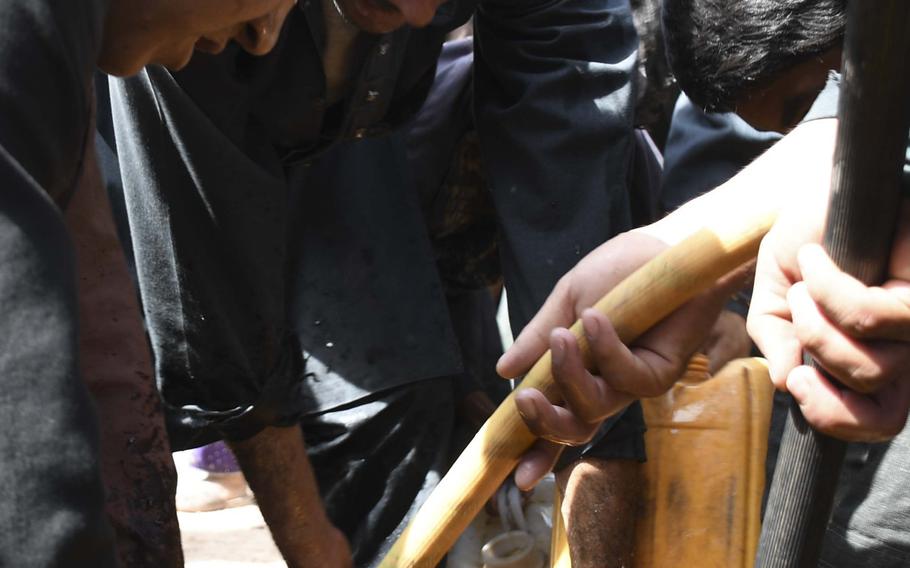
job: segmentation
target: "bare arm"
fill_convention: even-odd
[[[315,477],[307,455],[301,430],[296,426],[281,428],[269,426],[248,440],[230,443],[238,459],[278,547],[290,568],[319,566],[327,568],[346,568],[353,565],[347,542],[342,533],[329,522],[321,501]]]
[[[730,278],[674,313],[629,348],[620,343],[607,317],[586,308],[644,263],[669,246],[677,243],[708,222],[737,225],[741,218],[763,212],[774,214],[783,206],[799,209],[799,202],[822,208],[828,191],[836,122],[830,119],[801,126],[724,185],[696,199],[660,221],[612,239],[587,256],[561,280],[545,304],[498,363],[498,371],[505,377],[521,376],[549,348],[554,352],[554,375],[568,404],[566,409],[549,404],[541,393],[528,389],[516,398],[518,406],[531,430],[544,438],[565,443],[582,443],[594,432],[600,420],[642,396],[654,396],[668,389],[678,377],[688,357],[704,343],[711,323],[735,286]],[[555,451],[540,447],[519,466],[516,476],[520,486],[527,486],[546,471]],[[599,364],[599,371],[592,374],[583,368],[577,343],[565,327],[582,317],[594,358]]]

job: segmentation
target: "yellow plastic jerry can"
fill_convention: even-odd
[[[760,510],[765,481],[765,463],[773,393],[766,362],[754,358],[732,361],[713,377],[708,376],[706,358],[700,365],[694,358],[684,378],[662,397],[642,401],[648,431],[646,435],[647,462],[642,514],[637,523],[636,568],[676,567],[725,568],[752,568],[760,531]]]
[[[731,362],[713,377],[709,376],[707,358],[698,355],[691,361],[684,377],[663,396],[642,401],[647,426],[646,443],[648,460],[644,468],[645,479],[641,512],[636,524],[636,547],[634,562],[635,568],[752,568],[760,531],[760,509],[765,480],[764,470],[773,394],[766,363],[761,359],[742,359]],[[560,505],[560,494],[556,491],[554,507],[554,525],[551,561],[551,568],[572,568]]]

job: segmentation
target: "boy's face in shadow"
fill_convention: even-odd
[[[446,0],[334,0],[336,6],[346,19],[365,32],[376,34],[388,33],[406,25],[417,28],[425,26],[431,21],[437,10]]]
[[[111,0],[104,27],[104,34],[97,66],[109,74],[121,76],[134,74],[147,64],[161,64],[176,70],[186,65],[196,50],[212,53],[219,53],[229,41],[235,41],[253,55],[264,55],[274,47],[285,19],[296,0]],[[444,0],[334,0],[336,7],[347,20],[364,31],[377,34],[390,32],[402,26],[422,27],[429,23]]]
[[[147,64],[162,64],[174,70],[186,65],[196,49],[216,54],[230,41],[235,41],[252,54],[263,55],[274,47],[285,19],[296,0],[111,0],[105,22],[103,38],[98,64],[103,71],[115,75],[128,75],[136,73]]]
[[[737,102],[736,113],[757,130],[785,133],[795,127],[806,114],[827,81],[828,71],[840,69],[842,49],[838,46],[820,55],[804,61],[782,72],[772,81],[754,89]]]

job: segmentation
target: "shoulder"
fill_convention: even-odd
[[[0,68],[9,73],[11,66],[23,67],[27,61],[29,67],[39,64],[57,63],[55,58],[89,70],[93,67],[101,41],[104,17],[107,5],[106,0],[5,0],[0,3],[0,21],[4,30],[0,37]]]
[[[3,0],[0,4],[0,80],[0,144],[51,196],[56,196],[72,182],[82,156],[82,151],[90,121],[92,74],[100,42],[106,3],[102,0]]]

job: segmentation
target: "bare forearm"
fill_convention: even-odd
[[[327,568],[341,568],[353,566],[346,538],[330,522],[325,513],[311,465],[307,456],[302,433],[298,427],[277,428],[269,427],[247,440],[230,444],[252,489],[275,542],[290,567],[323,566]]]
[[[557,474],[557,480],[564,497],[561,510],[565,523],[572,564],[576,568],[618,568],[629,565],[634,552],[635,542],[635,526],[642,489],[642,465],[636,461],[619,459],[610,460],[586,459],[571,465]]]

